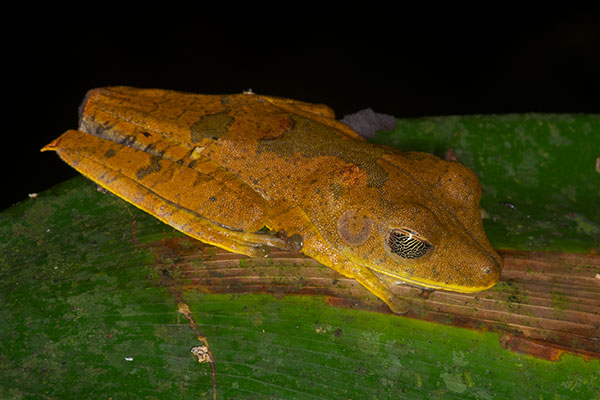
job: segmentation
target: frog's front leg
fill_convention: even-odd
[[[384,301],[395,314],[405,314],[408,310],[408,304],[403,300],[392,293],[387,283],[380,279],[379,276],[369,269],[365,267],[357,268],[353,269],[351,277],[355,279],[371,292]],[[343,270],[332,267],[333,269],[347,276]]]
[[[270,217],[270,226],[285,230],[291,234],[302,236],[303,242],[301,252],[347,277],[357,280],[363,286],[386,303],[394,313],[403,314],[409,311],[406,302],[392,293],[389,285],[369,268],[350,261],[328,243],[303,210],[299,206],[292,209]]]

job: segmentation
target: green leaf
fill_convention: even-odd
[[[321,296],[253,294],[208,294],[191,284],[181,291],[170,283],[174,277],[158,263],[149,245],[181,234],[112,195],[99,193],[94,185],[78,177],[0,213],[0,398],[44,398],[183,399],[214,398],[211,364],[199,362],[190,349],[203,344],[198,335],[205,337],[215,359],[217,394],[219,399],[377,399],[400,398],[483,399],[508,398],[600,398],[600,362],[566,354],[558,361],[549,361],[515,353],[501,347],[497,333],[460,328],[382,313],[333,307]],[[514,116],[488,117],[445,117],[401,121],[395,133],[380,133],[376,140],[413,150],[431,150],[442,155],[449,147],[480,176],[484,190],[483,204],[490,218],[485,223],[494,246],[532,250],[553,249],[586,252],[598,247],[599,209],[597,205],[600,175],[594,167],[600,129],[598,116]],[[517,210],[499,204],[509,201]],[[183,312],[188,306],[192,322]]]

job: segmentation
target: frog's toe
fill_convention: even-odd
[[[255,233],[240,233],[235,239],[241,243],[246,244],[250,246],[256,247],[260,247],[264,246],[273,247],[281,249],[285,249],[287,247],[287,243],[279,237],[271,232],[259,232]]]
[[[409,307],[406,301],[397,297],[389,298],[386,302],[392,312],[396,314],[402,315],[407,313],[409,309]]]

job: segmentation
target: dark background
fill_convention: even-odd
[[[3,180],[0,210],[26,198],[29,193],[40,192],[77,174],[53,153],[39,153],[39,149],[66,130],[77,126],[77,108],[88,89],[101,86],[124,85],[170,89],[207,94],[234,93],[251,88],[254,92],[328,104],[339,117],[367,107],[402,118],[435,115],[528,112],[570,113],[575,112],[598,113],[600,109],[600,12],[580,9],[491,10],[475,15],[446,9],[434,15],[428,11],[379,10],[376,14],[357,10],[354,16],[297,16],[289,10],[276,9],[273,14],[259,21],[252,18],[220,19],[211,13],[194,14],[182,22],[170,16],[151,21],[109,18],[94,22],[80,16],[61,22],[51,19],[20,26],[21,30],[4,37],[3,62],[5,69],[5,119],[9,121],[2,134],[2,168]]]

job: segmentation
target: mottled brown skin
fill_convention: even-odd
[[[265,255],[265,246],[300,248],[302,252],[348,277],[354,278],[383,300],[396,312],[405,312],[404,304],[390,292],[389,285],[399,281],[423,287],[468,292],[484,290],[494,285],[499,277],[503,263],[486,238],[479,212],[480,186],[476,176],[467,168],[456,162],[448,162],[424,153],[402,153],[390,147],[369,144],[347,126],[337,121],[328,107],[284,99],[248,94],[213,96],[120,87],[92,89],[82,104],[79,130],[67,132],[43,149],[57,151],[60,157],[83,174],[119,196],[190,236],[235,252],[256,256]],[[386,234],[393,229],[408,230],[432,246],[426,254],[416,259],[405,259],[391,252],[386,244]],[[269,227],[270,233],[256,233],[263,227]]]

